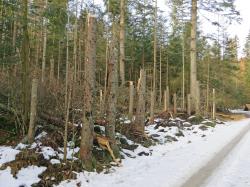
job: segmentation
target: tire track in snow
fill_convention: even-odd
[[[215,157],[214,157],[203,166],[186,181],[179,187],[201,187],[211,175],[218,167],[229,153],[231,152],[249,131],[250,129],[250,124],[247,125],[247,126],[243,128],[241,132],[235,137],[226,145],[217,153]]]

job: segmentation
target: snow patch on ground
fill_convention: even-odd
[[[0,186],[3,187],[17,187],[22,185],[26,187],[30,187],[31,185],[40,181],[41,180],[37,177],[46,170],[46,167],[28,166],[30,167],[24,168],[23,168],[17,173],[16,178],[13,177],[11,173],[11,169],[10,167],[6,167],[8,168],[4,170],[0,170]]]
[[[13,147],[8,147],[0,146],[0,166],[1,168],[2,164],[13,161],[14,160],[15,160],[16,155],[21,151],[11,148]]]

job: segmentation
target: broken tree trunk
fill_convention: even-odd
[[[133,113],[134,101],[134,88],[133,81],[130,81],[129,90],[129,118],[131,121],[133,117]]]
[[[85,58],[85,62],[84,85],[84,102],[85,100],[83,119],[83,124],[81,132],[80,158],[83,162],[84,166],[87,170],[92,170],[93,166],[92,165],[92,159],[93,137],[93,107],[94,99],[93,94],[94,96],[95,82],[95,77],[96,55],[96,33],[97,29],[96,22],[96,17],[90,14],[89,13],[87,20],[87,33]]]
[[[28,142],[29,144],[33,143],[34,139],[35,130],[35,126],[37,114],[37,93],[38,83],[38,79],[34,78],[32,81],[31,99],[30,119],[28,133]]]
[[[169,88],[167,85],[167,88],[164,92],[164,111],[168,111],[169,109]]]
[[[134,130],[138,133],[136,134],[144,135],[145,126],[144,121],[145,123],[145,101],[146,83],[146,78],[144,69],[141,69],[140,72],[140,77],[138,81],[137,92],[137,103],[136,114],[134,126]]]

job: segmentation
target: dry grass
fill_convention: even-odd
[[[216,116],[218,119],[223,120],[230,121],[228,120],[233,121],[238,121],[246,118],[247,117],[243,114],[229,114],[221,113],[217,113]]]

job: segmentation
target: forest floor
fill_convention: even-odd
[[[91,187],[126,187],[130,186],[139,187],[178,187],[189,183],[190,179],[199,186],[210,187],[216,186],[221,187],[237,186],[244,187],[250,186],[250,159],[248,159],[250,154],[250,133],[248,130],[250,127],[250,119],[246,119],[222,123],[218,120],[215,128],[210,120],[203,120],[197,124],[192,123],[192,117],[187,120],[183,120],[179,118],[168,120],[156,119],[155,123],[146,127],[146,134],[158,143],[149,147],[145,147],[130,140],[120,134],[116,134],[124,139],[128,145],[136,147],[133,150],[124,148],[120,151],[124,158],[121,167],[108,167],[101,172],[80,172],[72,171],[75,175],[74,179],[63,181],[64,177],[53,186],[62,187],[74,187],[78,186]],[[36,142],[30,146],[22,144],[13,147],[7,146],[0,146],[0,186],[12,187],[27,186],[52,186],[49,181],[55,181],[57,177],[52,172],[46,175],[46,171],[50,171],[51,167],[61,167],[62,152],[61,148],[57,149],[43,144],[42,138],[46,138],[47,133],[43,132],[36,138]],[[68,161],[78,161],[75,155],[80,148],[68,149]],[[35,150],[39,157],[43,156],[43,164],[37,162],[37,155],[33,154],[30,150]],[[30,158],[27,163],[18,165],[22,159],[26,159],[25,154]],[[62,175],[67,175],[67,169],[63,168]]]

